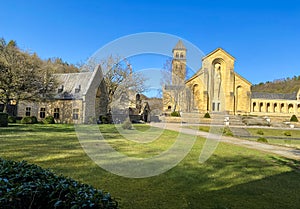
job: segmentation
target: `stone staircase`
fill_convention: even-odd
[[[204,113],[194,112],[184,112],[186,113],[181,113],[181,118],[183,123],[194,124],[204,124],[219,125],[223,125],[225,124],[225,120],[226,118],[229,119],[229,125],[232,126],[242,126],[246,125],[242,122],[242,118],[240,116],[234,115],[229,115],[222,113],[212,113],[210,114],[211,118],[204,118]]]

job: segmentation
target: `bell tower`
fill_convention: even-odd
[[[173,49],[172,51],[173,55],[172,66],[172,85],[184,85],[185,80],[186,76],[186,53],[187,49],[186,48],[181,40],[179,40],[176,45]]]

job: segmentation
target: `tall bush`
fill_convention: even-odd
[[[0,116],[0,127],[7,127],[8,125],[8,114],[6,113],[2,113],[1,111]]]

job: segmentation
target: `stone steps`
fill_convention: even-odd
[[[207,124],[220,125],[224,125],[225,119],[225,118],[229,118],[229,125],[242,126],[246,125],[242,122],[242,118],[239,116],[232,115],[228,115],[223,113],[212,113],[210,114],[211,118],[204,118],[204,114],[203,113],[193,112],[184,112],[186,113],[181,113],[181,116],[182,122],[187,123],[193,123],[197,124],[200,123]]]

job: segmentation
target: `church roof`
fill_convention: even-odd
[[[208,57],[217,52],[220,51],[227,55],[228,56],[232,59],[235,60],[235,58],[226,51],[225,50],[221,48],[217,48],[217,49],[211,52],[202,58],[202,60],[203,60]]]
[[[176,45],[173,49],[174,50],[186,50],[186,48],[183,43],[182,40],[179,40]]]
[[[296,92],[288,94],[278,93],[273,93],[257,92],[252,92],[251,98],[254,99],[268,99],[285,100],[296,100],[297,98],[297,94]]]

